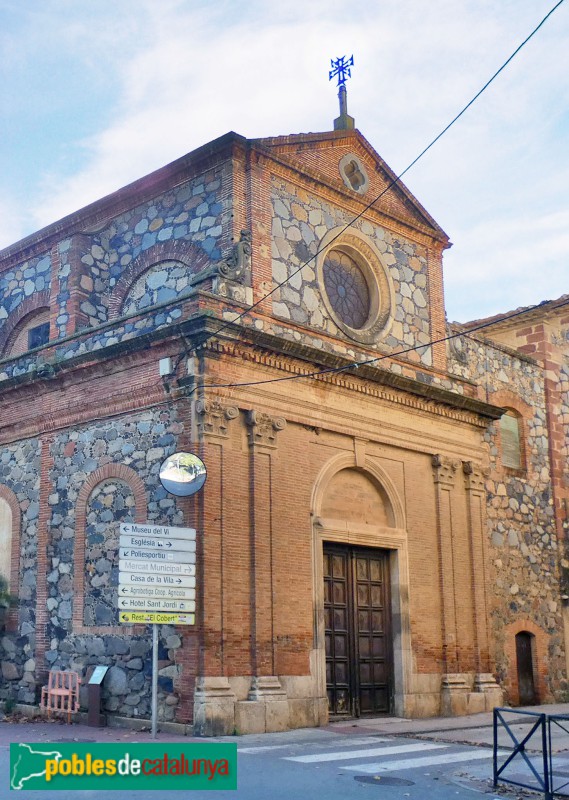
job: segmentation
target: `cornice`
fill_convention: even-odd
[[[175,340],[177,348],[182,349],[182,336],[190,349],[197,349],[207,357],[237,357],[250,363],[262,365],[280,374],[315,380],[389,402],[474,425],[484,427],[489,419],[498,419],[504,411],[493,405],[371,365],[354,366],[353,359],[268,333],[230,323],[223,323],[223,334],[219,335],[220,321],[206,312],[201,312],[186,320],[99,350],[82,354],[58,363],[53,374],[44,378],[28,373],[3,382],[0,386],[0,407],[6,411],[8,406],[29,395],[30,388],[39,395],[52,391],[62,392],[74,383],[84,378],[91,379],[102,378],[141,363],[141,354],[153,347],[168,344]],[[163,385],[157,380],[154,388],[142,387],[132,399],[132,386],[125,391],[124,408],[117,413],[175,399],[178,389],[185,393],[194,383],[194,377],[185,377],[170,383],[171,398],[165,395]],[[45,418],[40,426],[45,432],[87,419],[98,413],[92,407],[78,414],[77,410],[67,411],[61,408],[53,419]],[[18,422],[18,439],[37,433],[38,422]],[[205,337],[211,337],[202,344]]]
[[[208,341],[203,348],[212,354],[237,356],[244,360],[294,375],[313,379],[410,407],[428,411],[473,424],[485,426],[488,419],[498,419],[503,413],[503,409],[476,399],[457,394],[445,389],[402,376],[372,365],[353,366],[353,360],[342,355],[329,353],[295,341],[285,340],[268,333],[250,329],[239,328],[239,341],[231,340],[227,337]],[[254,348],[244,346],[245,340],[253,344]],[[323,369],[331,372],[313,375]]]

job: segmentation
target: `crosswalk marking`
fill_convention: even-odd
[[[386,747],[336,752],[331,752],[300,756],[286,757],[283,760],[305,763],[317,763],[321,762],[364,758],[395,754],[409,753],[419,751],[439,749],[448,749],[448,745],[442,744],[418,743]]]
[[[474,752],[448,753],[437,756],[431,756],[408,759],[403,759],[384,762],[368,763],[350,766],[340,767],[340,769],[353,771],[366,774],[373,774],[378,772],[397,771],[408,770],[423,767],[433,767],[444,764],[478,760],[492,758],[492,750],[482,752],[478,751]]]
[[[320,742],[306,742],[300,743],[301,747],[314,746],[326,746],[327,748],[338,747],[350,747],[383,743],[391,741],[391,739],[384,737],[371,737],[367,737],[353,738],[343,737],[339,740]],[[288,744],[257,746],[238,748],[238,753],[249,754],[253,754],[271,751],[281,749],[288,749],[299,746],[298,742],[292,742]]]
[[[289,744],[282,744],[284,745],[279,745],[259,746],[239,748],[238,746],[237,753],[249,754],[253,754],[272,751],[282,749],[290,749],[291,745]]]

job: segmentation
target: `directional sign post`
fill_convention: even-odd
[[[121,523],[119,546],[119,576],[118,599],[119,619],[121,623],[139,623],[152,625],[153,642],[152,661],[152,738],[156,738],[157,722],[158,629],[158,624],[183,625],[195,625],[196,597],[196,530],[191,528],[181,528],[148,524]]]

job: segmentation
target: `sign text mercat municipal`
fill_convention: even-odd
[[[157,574],[184,575],[191,576],[195,576],[196,572],[195,564],[153,562],[151,561],[141,561],[126,559],[119,559],[119,572],[146,573],[150,575]]]

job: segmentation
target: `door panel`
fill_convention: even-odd
[[[358,716],[362,714],[374,714],[389,713],[393,684],[390,619],[389,574],[389,552],[385,551],[326,544],[324,548],[324,577],[326,662],[327,688],[331,716]]]
[[[518,679],[519,699],[520,705],[534,705],[537,701],[535,687],[533,667],[532,642],[533,637],[530,633],[522,631],[515,636]]]

